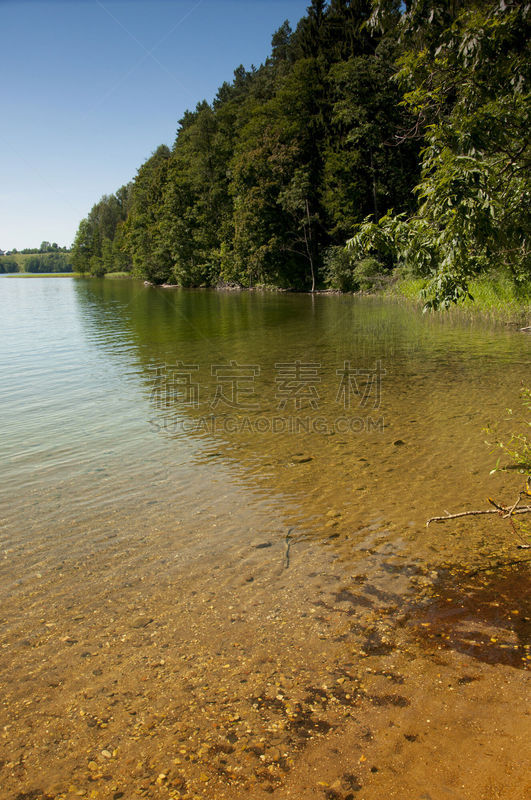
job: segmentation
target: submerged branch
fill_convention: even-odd
[[[514,506],[511,508],[500,506],[495,509],[477,510],[466,511],[453,514],[448,513],[444,516],[438,516],[428,519],[426,525],[428,527],[431,522],[442,522],[453,519],[469,516],[474,516],[492,514],[496,514],[504,518],[509,518],[513,515],[531,513],[531,506],[525,506],[521,508],[517,508]]]
[[[285,568],[288,569],[290,562],[290,553],[291,539],[291,535],[293,528],[290,528],[287,533],[285,539],[286,543],[285,560]]]

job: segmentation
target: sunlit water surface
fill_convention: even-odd
[[[127,540],[153,529],[172,529],[176,519],[188,521],[188,528],[207,530],[202,515],[224,518],[212,533],[219,547],[244,526],[252,530],[268,518],[281,533],[293,525],[298,533],[316,534],[338,522],[352,534],[376,523],[401,535],[404,530],[421,532],[427,515],[473,503],[503,485],[503,479],[487,475],[493,463],[482,428],[518,402],[518,389],[529,365],[529,340],[513,327],[427,316],[410,307],[372,298],[154,289],[132,280],[2,279],[0,286],[2,459],[1,463],[2,545],[11,552],[39,553],[44,560],[95,548],[111,531]],[[238,511],[238,522],[232,527],[227,521]]]
[[[409,306],[373,298],[156,289],[128,280],[1,278],[0,283],[0,404],[2,427],[0,538],[0,798],[138,797],[143,796],[241,798],[254,797],[350,797],[362,787],[367,800],[411,796],[487,796],[501,774],[505,796],[526,797],[521,780],[529,738],[523,671],[530,661],[527,563],[506,520],[476,516],[426,528],[428,516],[487,505],[486,495],[513,502],[523,477],[512,473],[489,475],[496,458],[485,443],[485,426],[519,405],[519,387],[529,373],[529,338],[512,326],[424,314]]]

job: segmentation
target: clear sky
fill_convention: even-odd
[[[269,55],[272,33],[288,18],[294,28],[310,0],[78,0],[0,0],[1,61],[0,108],[0,249],[38,247],[43,239],[70,246],[80,221],[103,194],[111,193],[134,177],[138,167],[160,143],[173,144],[179,117],[203,98],[211,101],[223,80],[231,81],[235,67],[258,65]]]

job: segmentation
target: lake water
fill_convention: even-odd
[[[427,511],[474,502],[483,495],[491,462],[482,427],[518,403],[518,390],[529,366],[529,340],[514,329],[430,318],[408,307],[377,300],[348,297],[162,290],[129,281],[40,279],[1,281],[1,337],[2,489],[8,502],[3,517],[10,546],[48,536],[49,530],[88,521],[95,537],[113,513],[141,516],[155,500],[162,522],[179,495],[185,508],[213,508],[221,492],[242,490],[270,504],[271,512],[319,522],[333,506],[359,523],[383,515],[397,524],[423,521]],[[312,459],[294,466],[298,454]]]
[[[89,735],[102,734],[97,746],[78,731],[80,688],[129,672],[128,691],[152,665],[138,661],[140,641],[125,645],[133,617],[133,636],[145,636],[159,620],[167,620],[145,645],[162,647],[161,676],[179,639],[173,671],[160,678],[174,698],[173,681],[189,683],[179,715],[188,744],[200,729],[206,700],[189,701],[190,685],[199,686],[210,671],[226,694],[220,707],[211,699],[212,717],[237,707],[232,729],[245,719],[247,744],[258,735],[240,707],[234,669],[223,673],[235,621],[244,625],[235,645],[257,682],[265,680],[269,655],[282,653],[282,638],[289,628],[288,663],[275,668],[296,683],[297,661],[303,660],[309,673],[345,657],[322,651],[324,640],[342,641],[321,630],[352,596],[352,585],[372,586],[356,619],[366,645],[367,621],[418,598],[419,585],[412,578],[458,566],[477,567],[509,541],[500,521],[487,533],[484,520],[425,528],[429,516],[484,506],[486,494],[510,501],[519,487],[514,475],[488,475],[497,456],[489,454],[483,427],[517,406],[521,382],[529,373],[529,338],[513,327],[450,316],[426,316],[413,307],[376,298],[151,288],[129,280],[1,278],[0,283],[1,538],[0,589],[4,646],[11,656],[1,678],[20,720],[12,745],[19,762],[7,753],[9,789],[55,786],[53,796],[67,796],[69,781],[82,792],[89,778],[137,792],[147,767],[134,778],[125,759],[108,778],[95,750],[124,752],[141,761],[142,730],[120,735],[99,708]],[[17,667],[31,676],[46,719],[66,748],[51,770],[43,766],[48,746],[33,740],[23,711],[30,689],[12,684]],[[189,765],[171,767],[190,786],[219,783],[215,797],[235,797],[261,781],[259,774],[236,762],[223,779],[202,772],[200,755]],[[498,662],[522,666],[522,642],[509,625],[511,658],[500,651]],[[270,758],[273,791],[281,792],[289,758]],[[166,707],[168,696],[162,691],[138,708],[138,715]],[[312,597],[321,603],[321,629],[307,628]],[[33,741],[33,770],[21,767],[20,752],[28,747]],[[195,672],[178,673],[179,658],[195,662]],[[289,747],[276,726],[271,748]],[[374,658],[389,654],[380,632]],[[93,667],[98,653],[110,657],[106,666]],[[185,605],[174,620],[172,601]],[[299,797],[306,797],[303,778],[298,777]],[[98,704],[92,688],[83,702]],[[72,669],[79,681],[65,689]],[[63,685],[61,698],[48,687]]]

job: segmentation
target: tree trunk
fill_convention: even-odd
[[[373,206],[374,212],[374,221],[377,222],[378,220],[378,211],[377,200],[376,187],[375,172],[373,160],[372,147],[370,150],[370,165],[372,181]]]
[[[315,291],[315,275],[313,257],[311,235],[311,223],[309,209],[309,203],[307,198],[306,201],[306,210],[308,225],[308,237],[306,234],[306,229],[304,229],[305,240],[310,266],[312,282],[312,286],[311,291],[313,294]]]

